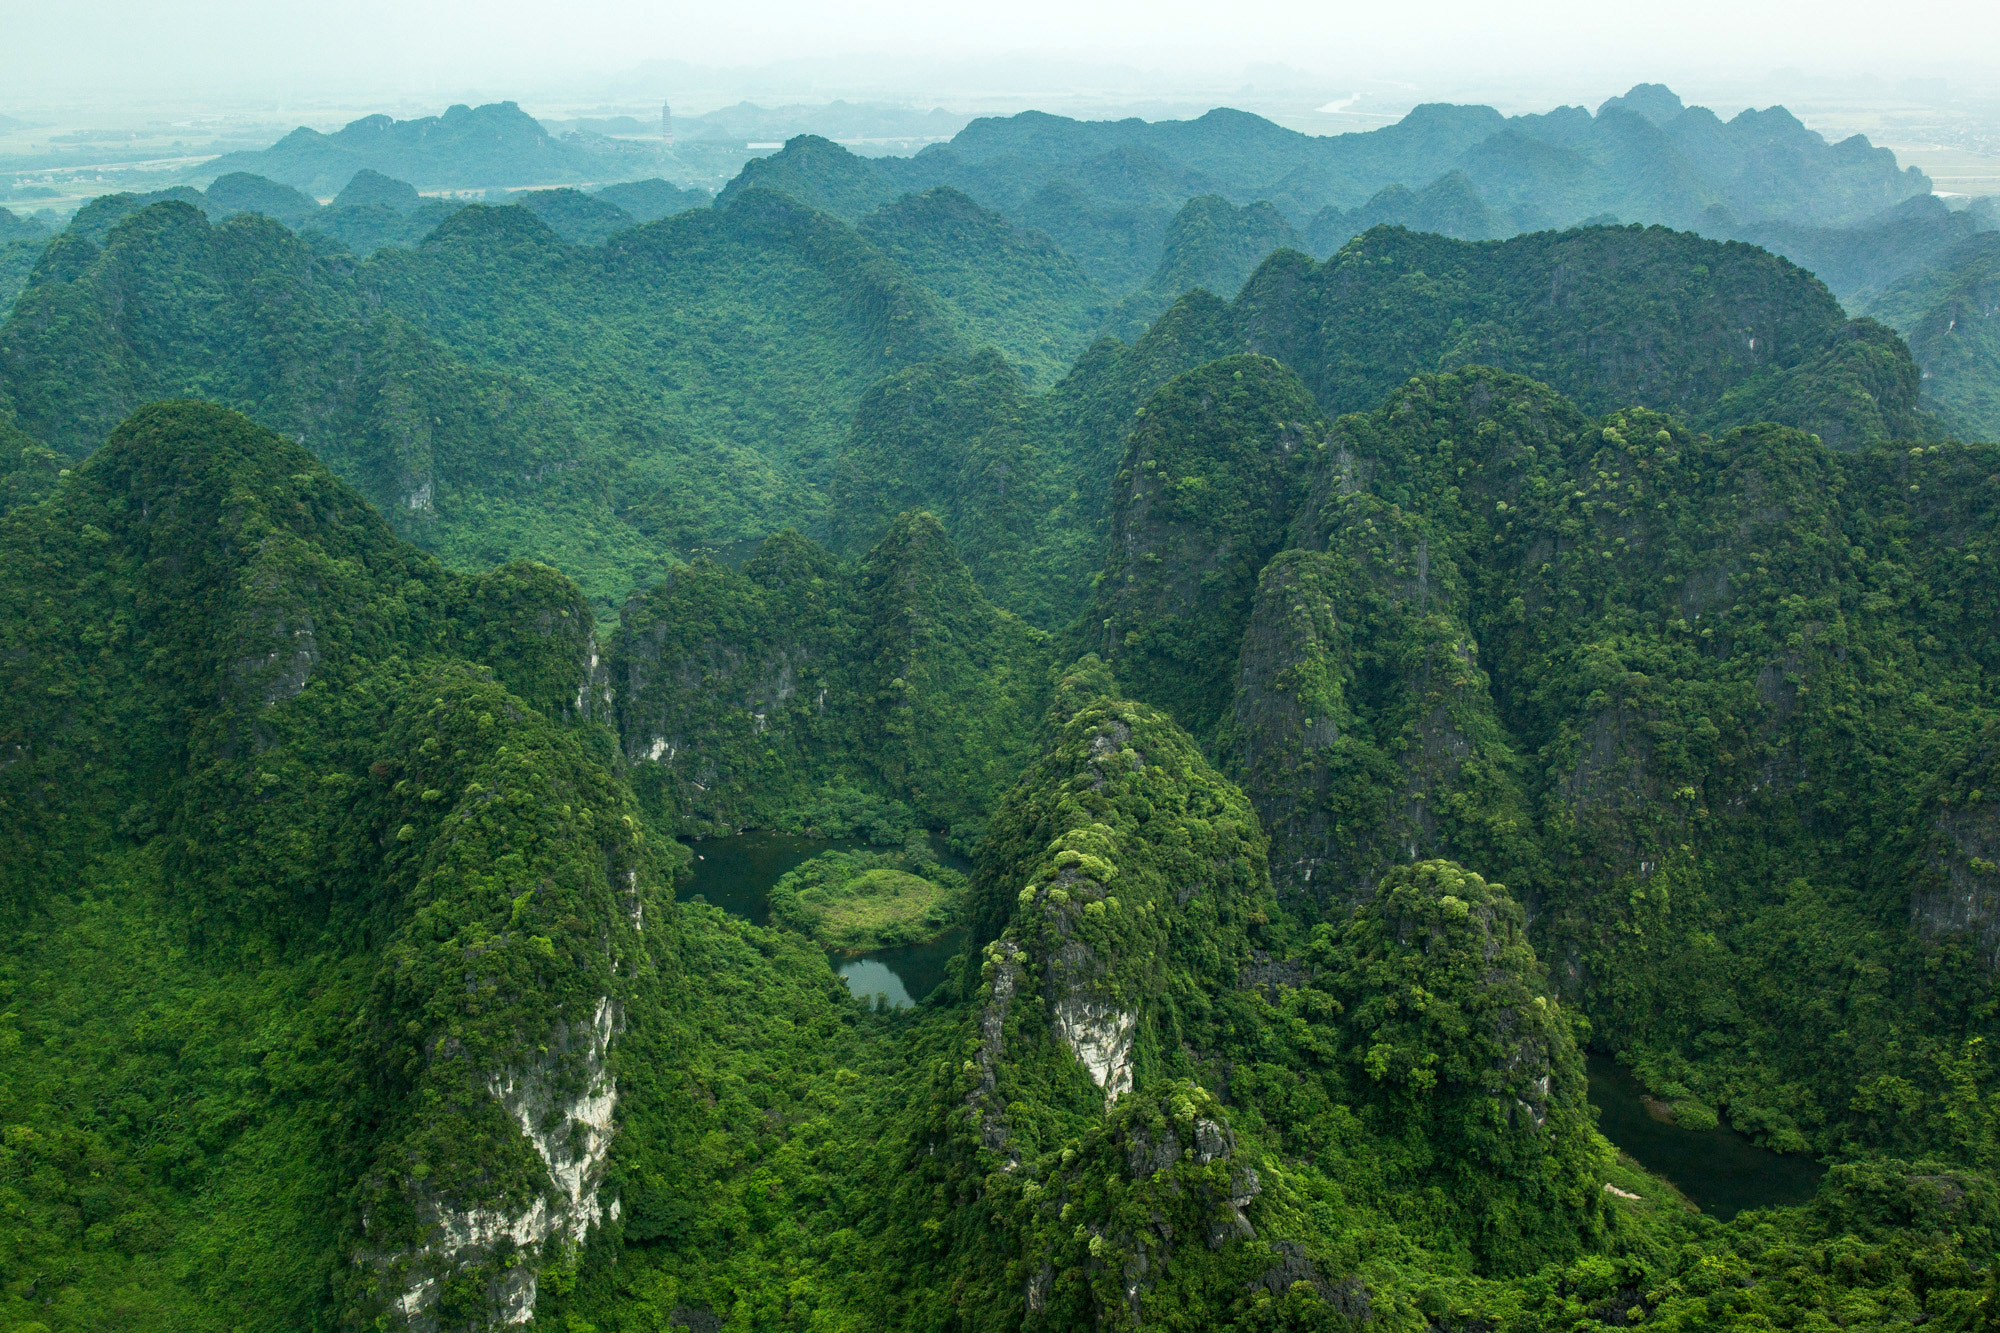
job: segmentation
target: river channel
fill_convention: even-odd
[[[1748,1137],[1724,1125],[1712,1130],[1689,1130],[1653,1117],[1643,1104],[1644,1087],[1632,1073],[1609,1056],[1592,1053],[1587,1056],[1590,1101],[1599,1110],[1598,1130],[1648,1171],[1669,1181],[1706,1214],[1725,1221],[1746,1209],[1791,1206],[1810,1201],[1826,1168],[1806,1154],[1781,1154],[1762,1149]]]

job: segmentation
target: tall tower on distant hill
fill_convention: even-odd
[[[674,146],[674,137],[670,104],[663,103],[660,120],[661,136],[666,146],[670,148]]]

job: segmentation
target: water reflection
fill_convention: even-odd
[[[827,851],[860,849],[868,845],[855,840],[826,840],[786,834],[755,832],[693,843],[692,877],[677,895],[683,900],[699,896],[713,905],[758,925],[767,925],[769,891],[783,875],[809,859]],[[828,961],[856,998],[872,1002],[878,997],[890,1007],[909,1008],[929,994],[944,978],[947,965],[964,944],[965,930],[957,929],[934,941],[855,953],[828,953]],[[940,860],[961,870],[970,868],[938,847]]]
[[[1607,1055],[1588,1054],[1589,1099],[1599,1112],[1599,1132],[1648,1170],[1670,1182],[1707,1214],[1724,1221],[1747,1209],[1798,1205],[1810,1201],[1826,1168],[1805,1154],[1779,1154],[1759,1148],[1749,1138],[1725,1126],[1706,1131],[1687,1130],[1654,1117],[1644,1107],[1645,1088],[1632,1073]]]
[[[884,1002],[895,1008],[913,1008],[914,1002],[901,977],[882,961],[864,956],[838,963],[837,972],[855,998],[868,1002]]]
[[[931,942],[886,948],[855,954],[829,954],[829,960],[855,997],[869,1002],[879,995],[891,1007],[906,1008],[923,999],[944,980],[948,964],[964,945],[966,933],[961,927]]]
[[[711,904],[760,926],[768,924],[768,894],[779,878],[807,860],[824,852],[854,850],[867,845],[859,841],[814,839],[796,835],[758,832],[723,838],[705,839],[690,845],[696,859],[692,863],[693,876],[677,895],[682,901],[699,895]]]

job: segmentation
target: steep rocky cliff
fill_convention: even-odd
[[[919,512],[899,519],[855,567],[793,533],[768,538],[740,574],[707,562],[690,566],[631,601],[607,658],[624,751],[648,814],[663,828],[699,834],[746,826],[817,827],[831,788],[902,801],[933,827],[974,821],[1023,765],[1046,687],[1044,635],[984,599],[934,516]]]
[[[1258,571],[1281,546],[1304,478],[1321,445],[1323,429],[1316,408],[1295,374],[1267,358],[1228,357],[1168,381],[1145,405],[1114,484],[1111,545],[1083,631],[1084,645],[1111,663],[1130,692],[1171,713],[1177,722],[1197,735],[1205,735],[1229,703],[1233,658],[1254,598]]]

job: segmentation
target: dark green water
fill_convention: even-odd
[[[879,995],[885,1003],[898,1008],[910,1007],[943,981],[947,964],[962,949],[967,934],[962,927],[928,943],[892,947],[858,954],[829,954],[829,962],[846,982],[851,993],[865,1000]]]
[[[768,924],[768,894],[779,878],[805,861],[824,852],[854,850],[866,845],[857,841],[813,839],[795,835],[755,832],[731,837],[705,839],[689,845],[696,858],[692,864],[693,876],[678,895],[683,900],[700,895],[713,905],[761,926]]]
[[[1656,1176],[1665,1177],[1705,1213],[1724,1221],[1745,1210],[1807,1203],[1816,1191],[1825,1167],[1803,1154],[1778,1154],[1759,1148],[1749,1138],[1723,1125],[1709,1131],[1687,1130],[1654,1118],[1643,1106],[1644,1085],[1610,1057],[1591,1053],[1587,1057],[1590,1100],[1599,1112],[1599,1132]]]
[[[813,839],[779,833],[753,832],[726,838],[706,839],[690,845],[696,856],[691,879],[678,894],[683,900],[699,896],[715,906],[762,926],[768,924],[768,894],[779,878],[807,860],[826,851],[860,849],[867,844],[855,841]],[[859,953],[828,953],[829,963],[858,999],[878,997],[895,1008],[911,1007],[943,980],[946,965],[964,944],[965,931],[956,929],[938,940]],[[941,853],[941,859],[961,870],[968,867]]]

